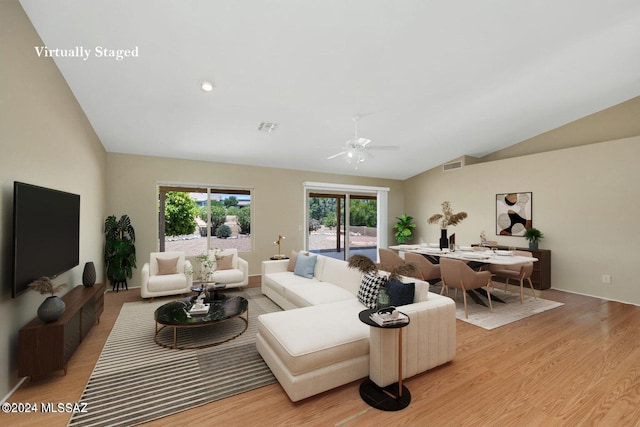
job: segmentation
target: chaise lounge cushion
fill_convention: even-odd
[[[293,375],[298,375],[360,356],[367,355],[369,351],[369,327],[358,320],[358,314],[364,307],[353,298],[350,300],[324,305],[272,313],[268,316],[259,316],[258,321],[258,331],[260,335],[273,350],[281,361]]]

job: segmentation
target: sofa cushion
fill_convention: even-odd
[[[381,286],[387,281],[386,277],[373,273],[368,273],[364,275],[363,274],[357,296],[359,302],[371,309],[376,307],[377,303],[377,299]]]
[[[294,270],[294,274],[302,277],[309,278],[314,278],[314,270],[316,265],[317,259],[317,255],[307,255],[300,253],[297,257],[295,266]]]
[[[157,275],[171,275],[177,273],[177,265],[179,258],[175,257],[176,258],[165,258],[167,259],[160,258],[156,258],[158,266],[158,270]]]
[[[387,282],[386,289],[390,299],[390,304],[393,306],[400,306],[410,304],[414,302],[415,286],[415,282],[408,283],[404,283],[394,278]]]
[[[326,282],[319,282],[315,281],[308,283],[291,283],[285,286],[284,295],[286,299],[298,307],[305,307],[336,302],[336,301],[355,300],[355,297],[348,291],[336,285]]]
[[[265,314],[258,317],[258,332],[274,351],[293,376],[297,375],[365,355],[369,353],[369,327],[358,319],[358,313],[365,308],[354,297],[351,300],[293,310]]]
[[[346,261],[323,256],[322,259],[324,266],[317,276],[322,282],[329,282],[339,286],[351,292],[354,297],[357,295],[362,274],[359,270],[349,268]]]

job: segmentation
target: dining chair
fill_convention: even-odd
[[[464,262],[460,260],[451,259],[445,257],[441,257],[440,262],[440,268],[443,287],[441,294],[448,288],[461,289],[463,294],[465,313],[465,318],[468,318],[467,291],[482,288],[486,288],[490,311],[493,312],[491,300],[490,287],[492,275],[490,271],[475,271]]]
[[[438,283],[441,279],[440,264],[434,264],[422,255],[417,253],[407,252],[404,259],[407,264],[414,264],[418,271],[418,276],[420,276],[416,278],[433,283]]]
[[[497,278],[501,278],[505,279],[504,291],[506,292],[508,283],[510,279],[518,280],[520,284],[520,293],[521,305],[524,301],[524,281],[527,280],[531,289],[532,294],[535,300],[536,297],[531,278],[534,266],[533,262],[515,265],[502,265],[492,264],[488,267],[490,272]],[[513,255],[528,257],[532,257],[532,253],[527,251],[522,251],[516,250]]]
[[[401,257],[394,251],[390,249],[382,248],[378,248],[379,255],[379,259],[380,269],[386,271],[391,272],[397,267],[405,264],[405,260]]]

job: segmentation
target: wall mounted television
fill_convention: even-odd
[[[14,186],[13,213],[14,263],[13,268],[13,287],[12,294],[14,298],[29,289],[28,284],[34,280],[44,276],[52,278],[77,266],[79,262],[80,197],[79,195],[19,182],[15,181]]]

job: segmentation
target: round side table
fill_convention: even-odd
[[[380,387],[368,378],[362,382],[359,389],[361,398],[368,404],[374,408],[386,411],[397,411],[405,408],[411,403],[411,395],[407,387],[402,384],[402,329],[408,325],[409,321],[405,323],[382,326],[370,319],[370,315],[378,310],[375,309],[362,310],[359,314],[359,319],[364,323],[371,327],[387,329],[398,329],[398,382],[383,388]]]

